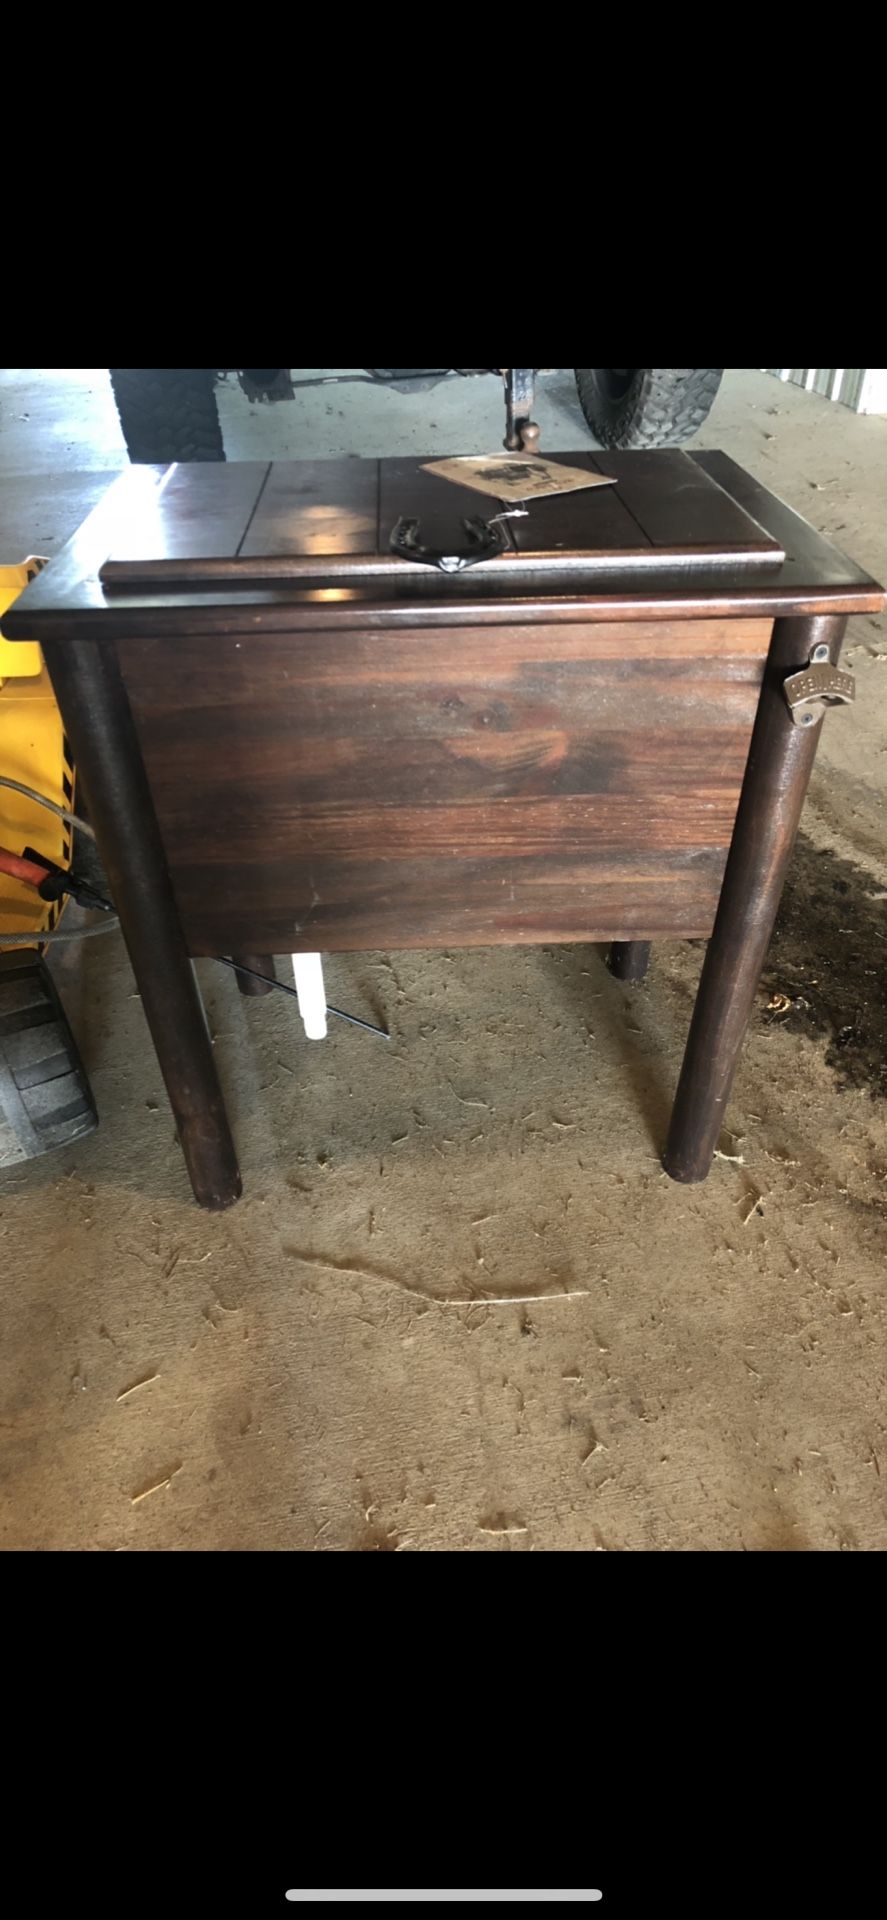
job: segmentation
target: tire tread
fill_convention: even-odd
[[[161,464],[172,461],[191,462],[223,461],[225,457],[212,370],[174,370],[110,369],[111,383],[127,448],[132,463]]]
[[[679,445],[692,438],[708,416],[720,385],[723,370],[639,370],[623,401],[617,405],[603,401],[595,377],[596,370],[575,369],[579,399],[587,423],[602,445],[618,449],[650,448]]]

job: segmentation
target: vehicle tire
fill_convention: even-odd
[[[130,460],[135,463],[222,461],[225,457],[214,384],[214,370],[112,369],[109,375]]]
[[[0,953],[0,1168],[35,1157],[56,1147],[70,1144],[94,1129],[99,1122],[93,1097],[60,1001],[44,960],[34,949],[23,948]]]
[[[576,369],[575,374],[582,411],[591,430],[602,445],[617,448],[648,448],[680,444],[692,438],[707,417],[721,382],[723,370],[604,370]]]

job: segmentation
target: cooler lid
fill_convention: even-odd
[[[425,462],[401,459],[175,465],[159,476],[153,497],[122,529],[98,576],[109,593],[226,586],[241,588],[383,579],[387,593],[396,592],[398,579],[430,572],[424,560],[392,549],[392,535],[407,521],[415,526],[420,547],[446,555],[470,553],[481,529],[496,521],[498,549],[470,567],[473,575],[532,576],[538,589],[548,576],[556,593],[561,577],[671,570],[779,566],[785,550],[711,475],[680,450],[649,452],[550,455],[560,465],[614,482],[528,500],[525,516],[500,518],[496,499],[429,470]],[[439,589],[445,593],[447,574],[433,567]]]

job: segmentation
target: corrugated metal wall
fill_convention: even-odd
[[[804,369],[800,370],[764,369],[782,380],[792,382],[862,413],[887,412],[887,370]]]

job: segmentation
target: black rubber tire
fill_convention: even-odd
[[[723,370],[574,370],[582,411],[592,432],[602,445],[617,448],[648,448],[680,444],[692,438],[708,416],[722,378]]]
[[[135,463],[222,461],[225,456],[212,370],[112,369],[109,375],[130,460]]]
[[[43,959],[35,950],[23,948],[0,953],[0,1168],[38,1156],[58,1146],[68,1145],[93,1130],[99,1122],[94,1100],[56,989]]]

